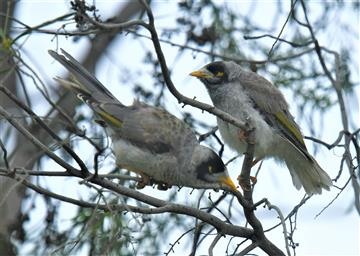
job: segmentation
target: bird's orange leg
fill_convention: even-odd
[[[237,178],[239,184],[243,190],[248,191],[251,189],[248,185],[247,183],[241,175],[240,174]],[[257,182],[257,178],[254,176],[249,176],[251,184],[249,185],[254,186]],[[255,166],[258,162],[262,160],[264,158],[255,158],[252,163],[251,166],[251,167]]]
[[[248,136],[247,137],[246,131],[245,131],[241,129],[239,129],[238,134],[238,136],[239,140],[243,141],[247,141],[246,140]]]
[[[117,164],[120,169],[126,169],[131,172],[138,174],[140,177],[140,181],[137,181],[136,186],[137,189],[142,189],[146,186],[148,185],[152,185],[153,181],[151,177],[145,174],[140,170],[138,169],[132,168],[129,166]]]
[[[252,163],[251,167],[253,167],[259,162],[263,160],[263,157],[258,157],[260,158],[255,158]],[[257,182],[257,178],[254,176],[250,176],[250,178],[252,185],[255,185]]]
[[[254,166],[259,162],[263,160],[263,157],[258,157],[260,158],[255,158],[252,163],[252,168]]]
[[[242,176],[240,174],[237,179],[239,184],[243,190],[248,191],[251,189],[251,186],[255,185],[257,182],[257,178],[254,176],[250,176],[250,181],[251,183],[249,188],[249,186]],[[247,142],[248,137],[247,132],[241,129],[238,132],[238,136],[239,140],[241,140]],[[255,166],[258,162],[262,160],[261,156],[260,158],[255,158],[252,163],[251,166],[251,167]],[[256,142],[251,142],[254,143]]]
[[[141,173],[138,172],[141,178],[141,180],[137,182],[136,188],[139,189],[141,189],[148,185],[158,184],[157,185],[157,189],[161,190],[165,190],[164,191],[172,187],[172,186],[165,183],[159,182],[155,180],[151,177],[145,174]]]
[[[248,177],[250,178],[250,186],[248,183],[240,174],[237,178],[238,182],[238,183],[242,189],[242,190],[246,191],[250,191],[252,186],[254,186],[256,184],[257,180],[257,178],[253,176]]]

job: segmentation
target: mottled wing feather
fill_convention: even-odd
[[[295,137],[297,142],[305,149],[306,149],[305,143],[304,142],[303,137],[297,125],[293,119],[292,116],[287,115],[284,111],[280,111],[276,113],[275,116],[282,127],[290,134],[291,134],[291,137]]]
[[[137,101],[131,106],[127,107],[121,104],[101,83],[76,60],[62,49],[64,55],[60,55],[53,51],[48,52],[53,57],[69,70],[74,76],[71,82],[59,79],[59,81],[77,93],[79,97],[89,105],[105,122],[107,126],[114,130],[113,137],[120,137],[141,148],[143,148],[158,154],[165,153],[172,153],[177,156],[180,161],[184,158],[191,156],[194,143],[197,143],[196,136],[186,124],[164,110],[146,105]],[[180,148],[190,149],[185,152],[178,152]],[[190,161],[181,161],[185,163]]]
[[[267,123],[276,129],[280,131],[280,135],[287,139],[307,157],[311,160],[312,159],[308,152],[300,130],[294,119],[288,111],[288,106],[286,100],[278,89],[269,81],[253,72],[244,71],[241,76],[241,84],[254,104],[254,107],[257,108],[264,117]]]
[[[241,84],[243,88],[247,94],[255,103],[259,108],[266,112],[273,114],[288,108],[287,102],[279,90],[270,82],[261,76],[253,72],[247,71],[242,71],[240,77]]]
[[[284,123],[284,119],[286,114],[283,112],[279,112],[275,115],[270,114],[266,113],[263,113],[266,122],[277,130],[279,131],[280,135],[281,136],[286,139],[295,147],[307,158],[311,161],[313,161],[312,157],[309,154],[300,131],[297,127],[297,125],[290,115],[288,118],[288,121],[291,120],[290,122]]]
[[[121,105],[105,103],[101,105],[102,110],[112,114],[112,118],[116,118],[122,125],[110,127],[115,131],[114,135],[122,138],[141,148],[147,149],[155,153],[164,153],[168,152],[177,155],[179,150],[185,142],[193,143],[196,142],[196,136],[186,124],[164,110],[159,108],[152,107],[138,102],[128,108]],[[185,145],[186,146],[193,146],[193,144]]]
[[[180,166],[185,163],[189,163],[187,158],[191,157],[195,142],[197,143],[196,136],[186,124],[164,110],[159,108],[152,107],[140,102],[136,102],[131,106],[127,107],[123,105],[89,72],[76,60],[62,49],[64,55],[60,55],[53,51],[49,51],[49,54],[67,68],[74,76],[72,81],[64,84],[73,89],[105,122],[115,132],[111,135],[116,138],[117,136],[137,146],[151,151],[155,153],[172,153],[177,156]],[[182,152],[178,151],[182,148]]]

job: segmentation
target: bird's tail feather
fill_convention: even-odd
[[[87,90],[86,91],[86,87],[84,87],[75,79],[77,78],[72,77],[68,80],[59,77],[55,77],[54,80],[67,89],[71,91],[76,94],[79,98],[83,99],[83,97],[91,97],[91,92]]]
[[[48,51],[51,56],[65,67],[73,76],[70,81],[62,79],[57,78],[60,84],[72,90],[85,96],[87,95],[93,97],[95,101],[102,102],[113,102],[120,103],[101,83],[97,78],[88,71],[75,59],[72,56],[62,49],[61,50],[63,55],[59,54],[54,51],[50,50]]]
[[[286,160],[286,163],[290,171],[292,178],[294,186],[299,190],[302,186],[308,195],[317,194],[321,194],[322,189],[329,190],[332,185],[332,181],[328,174],[319,166],[315,159],[312,158],[312,161],[304,157],[300,157],[298,154],[298,159]]]

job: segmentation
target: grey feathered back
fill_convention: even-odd
[[[255,104],[265,111],[273,114],[279,111],[288,110],[288,105],[285,99],[282,94],[278,89],[274,90],[275,86],[270,82],[263,77],[251,71],[246,70],[242,68],[234,62],[224,62],[229,72],[228,77],[229,81],[237,80],[241,81],[241,85],[247,94],[250,95]]]

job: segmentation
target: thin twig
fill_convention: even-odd
[[[315,142],[320,144],[324,146],[328,149],[330,150],[331,149],[337,146],[339,146],[339,144],[345,133],[345,131],[340,131],[342,132],[339,132],[338,138],[331,144],[329,144],[319,139],[312,137],[308,136],[304,136],[304,138]]]
[[[213,250],[216,245],[222,236],[220,233],[218,233],[210,245],[208,250],[209,256],[213,256]]]
[[[325,74],[328,78],[332,85],[335,90],[339,104],[343,129],[345,132],[345,142],[344,146],[345,150],[343,156],[346,160],[347,165],[352,183],[354,192],[354,198],[355,200],[354,205],[360,216],[360,187],[359,183],[356,178],[353,174],[355,169],[352,163],[352,158],[350,149],[350,145],[351,139],[349,135],[349,127],[348,116],[345,102],[341,85],[340,64],[341,66],[339,53],[332,51],[331,52],[335,57],[335,80],[327,67],[324,59],[322,53],[322,48],[319,43],[316,37],[312,27],[308,18],[305,2],[301,0],[301,4],[306,22],[307,23],[303,25],[308,28],[310,34],[315,46],[315,51],[318,57],[321,66]],[[327,49],[328,53],[330,51]]]
[[[268,58],[270,59],[274,48],[276,44],[279,40],[285,28],[285,27],[289,20],[292,15],[293,12],[296,4],[297,2],[297,0],[295,0],[293,4],[292,3],[291,8],[286,19],[286,20],[283,25],[275,41],[271,47],[268,53]]]
[[[260,39],[266,37],[273,38],[271,39],[276,39],[278,41],[286,43],[290,45],[295,48],[300,47],[305,47],[313,43],[312,42],[312,41],[313,40],[302,43],[297,43],[293,42],[277,37],[270,34],[262,34],[264,35],[254,36],[244,36],[244,39],[247,40],[255,40]],[[268,58],[271,59],[271,57]]]
[[[3,160],[6,168],[8,169],[10,168],[9,165],[7,157],[7,150],[0,137],[0,148],[2,149],[3,153]]]
[[[0,85],[0,90],[5,94],[15,103],[22,109],[28,113],[48,134],[62,145],[62,147],[76,162],[80,167],[85,176],[89,173],[87,168],[83,161],[82,160],[73,150],[70,146],[66,145],[60,137],[56,134],[54,132],[49,126],[44,123],[42,119],[38,116],[28,107],[22,102],[18,100],[16,96],[12,94],[10,90],[9,90],[1,84]],[[31,136],[35,138],[32,134]],[[10,122],[9,118],[8,121]]]
[[[287,253],[288,256],[291,256],[290,250],[288,242],[287,231],[285,220],[285,219],[279,207],[276,206],[272,204],[267,200],[266,199],[266,204],[269,210],[270,210],[274,209],[277,213],[280,219],[281,225],[282,223],[284,239],[285,243],[285,246]]]
[[[252,243],[241,251],[241,252],[235,255],[236,256],[244,256],[249,255],[248,253],[253,250],[257,247],[258,247],[258,244],[255,242]]]
[[[175,245],[180,243],[179,241],[186,235],[195,229],[196,228],[192,228],[188,230],[182,234],[176,239],[174,243],[170,243],[170,245],[169,243],[170,247],[168,251],[163,254],[168,255],[172,252],[175,253],[174,249]]]
[[[21,133],[33,144],[39,147],[48,156],[61,166],[70,171],[74,173],[80,172],[80,170],[78,170],[59,157],[55,154],[45,145],[39,140],[35,137],[21,124],[16,120],[12,118],[12,115],[5,110],[5,109],[0,106],[0,115],[2,116]]]

